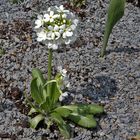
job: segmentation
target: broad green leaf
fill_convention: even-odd
[[[51,116],[53,121],[54,120],[56,122],[61,133],[65,138],[70,138],[70,130],[69,125],[67,125],[60,115],[56,113],[52,113]]]
[[[88,104],[83,105],[85,104],[81,104],[79,105],[71,105],[59,107],[59,108],[63,108],[71,110],[72,112],[76,112],[82,114],[95,114],[102,113],[104,111],[102,106],[91,104],[88,105]]]
[[[36,103],[40,104],[44,101],[43,96],[40,90],[37,85],[37,79],[33,79],[31,82],[31,95],[34,100],[35,102],[36,100]]]
[[[109,6],[107,19],[105,29],[104,37],[103,42],[103,46],[101,50],[101,56],[102,58],[105,54],[108,41],[108,40],[113,28],[117,22],[121,19],[124,14],[125,4],[125,0],[110,0],[110,4]]]
[[[35,108],[31,108],[28,114],[29,115],[33,114],[34,113],[38,112]]]
[[[36,128],[39,122],[43,120],[44,118],[45,117],[41,114],[38,115],[30,120],[30,125],[32,128]]]
[[[72,111],[68,109],[61,107],[59,107],[55,109],[54,112],[57,112],[60,116],[65,117],[67,117],[71,114],[69,113],[72,113]]]
[[[36,77],[37,81],[37,84],[38,88],[41,87],[41,89],[44,85],[46,81],[44,78],[42,72],[38,69],[36,68],[32,70],[32,76],[34,80]],[[47,87],[44,87],[42,90],[43,99],[46,100],[47,95],[48,97],[47,91]]]
[[[83,127],[87,128],[91,128],[96,127],[97,124],[95,120],[92,115],[83,115],[76,113],[71,113],[68,118],[77,124]]]

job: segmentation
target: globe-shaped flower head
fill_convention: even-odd
[[[58,7],[57,6],[51,7],[49,8],[45,14],[38,16],[38,18],[35,22],[36,26],[35,27],[37,34],[37,41],[42,42],[43,42],[48,45],[48,48],[52,48],[53,50],[57,49],[60,44],[68,44],[74,41],[76,41],[75,40],[77,36],[77,32],[76,28],[78,24],[78,20],[74,14],[68,10],[66,10],[62,5]]]

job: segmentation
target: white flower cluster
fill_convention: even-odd
[[[41,42],[41,41],[48,45],[48,48],[57,49],[59,44],[68,44],[71,42],[75,41],[77,35],[76,30],[76,28],[78,24],[78,19],[76,19],[75,15],[71,12],[69,10],[65,10],[65,9],[62,4],[61,6],[57,7],[58,6],[50,7],[45,14],[38,16],[38,18],[35,22],[36,26],[35,25],[35,29],[37,33],[37,41]]]

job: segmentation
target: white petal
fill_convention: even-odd
[[[38,15],[37,18],[40,20],[42,20],[42,15]]]
[[[48,28],[51,32],[53,30],[53,26],[49,25]]]
[[[66,25],[64,24],[60,26],[60,29],[65,29]]]
[[[66,18],[67,16],[68,15],[64,14],[63,13],[62,18]]]
[[[61,34],[64,32],[61,28],[59,31],[60,35]]]
[[[67,88],[70,88],[70,83],[69,81],[66,85]]]
[[[73,32],[67,31],[66,32],[66,36],[70,37],[71,36],[73,35]]]
[[[53,43],[52,48],[53,50],[57,50],[58,49],[58,45],[54,44]]]
[[[66,93],[65,91],[62,95],[63,97],[67,97],[68,95],[67,91]]]
[[[53,18],[59,18],[61,16],[57,14],[55,14],[54,16],[53,14]]]
[[[78,24],[78,19],[74,19],[73,23],[76,25]]]
[[[55,25],[54,28],[55,31],[59,30],[59,26],[57,25]]]
[[[73,26],[72,24],[70,28],[73,30],[77,29],[76,28],[76,27],[73,23]]]
[[[66,32],[64,32],[62,36],[64,37],[62,38],[66,38]]]
[[[52,40],[56,39],[55,38],[55,33],[53,31],[51,35]]]
[[[51,11],[51,10],[50,6],[47,11]]]
[[[40,42],[42,41],[42,38],[37,37],[37,41]]]
[[[48,43],[48,48],[51,49],[56,50],[58,47],[58,45],[50,43]]]
[[[46,40],[46,33],[44,31],[40,31],[42,32],[37,33],[38,39],[37,37],[37,41],[41,41]]]
[[[53,22],[55,20],[52,18],[50,18],[50,22]]]
[[[65,44],[68,45],[66,44],[70,44],[71,40],[69,39],[67,40],[65,40]]]
[[[53,16],[54,15],[54,11],[50,11],[50,16]]]
[[[56,40],[60,37],[60,33],[59,32],[55,32],[56,37],[57,35]]]
[[[36,26],[34,27],[37,28],[38,28],[42,26],[42,21],[38,19],[38,20],[35,21]]]
[[[59,9],[60,7],[60,11],[61,9],[63,12],[64,8],[63,5],[60,5]]]
[[[60,33],[58,32],[54,32],[56,36],[60,36]]]
[[[62,73],[65,74],[67,73],[67,70],[66,69],[62,69]]]
[[[47,22],[50,20],[50,16],[47,14],[45,14],[44,17],[44,21]]]

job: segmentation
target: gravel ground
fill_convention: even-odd
[[[88,130],[74,126],[72,140],[125,140],[136,134],[140,129],[140,27],[140,8],[135,6],[130,3],[127,3],[124,17],[121,20],[113,30],[113,33],[110,38],[108,51],[106,56],[103,60],[99,56],[99,52],[102,46],[102,40],[105,23],[106,11],[108,6],[109,0],[87,0],[87,4],[80,15],[83,15],[80,25],[79,37],[75,43],[66,47],[62,46],[58,51],[54,53],[54,70],[58,64],[67,68],[71,84],[70,94],[73,98],[70,102],[88,102],[104,104],[105,108],[106,114],[97,119],[99,123],[98,128]],[[23,97],[14,98],[17,90],[29,92],[29,88],[31,77],[31,72],[32,68],[37,67],[41,69],[46,76],[47,70],[47,48],[41,44],[38,44],[35,39],[35,34],[32,30],[34,17],[40,12],[47,9],[50,5],[63,4],[67,1],[55,0],[26,0],[20,4],[12,4],[7,1],[9,0],[0,0],[0,48],[5,49],[5,54],[0,59],[0,138],[11,138],[11,140],[51,140],[49,139],[59,140],[63,139],[57,130],[46,130],[42,128],[35,130],[29,128],[27,123],[28,117],[19,108],[17,103]],[[14,97],[6,98],[10,95]],[[26,106],[22,108],[27,108]]]

